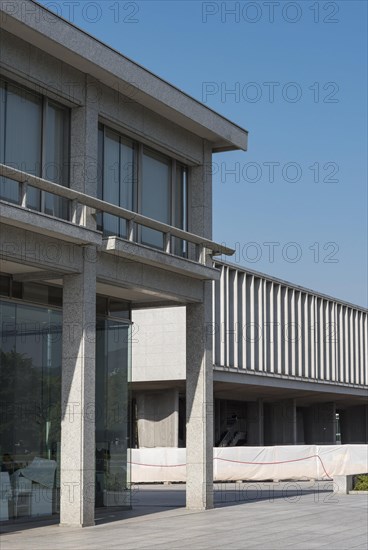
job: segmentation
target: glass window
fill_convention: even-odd
[[[188,172],[186,167],[175,160],[129,139],[100,124],[99,129],[98,197],[106,201],[140,213],[150,218],[187,230],[187,204]],[[108,214],[98,215],[98,229],[103,230],[105,235],[114,235],[127,238],[127,229],[125,220]],[[162,232],[140,226],[136,236],[143,244],[157,248],[162,249],[164,244],[164,238]],[[182,256],[186,256],[186,244],[179,239],[173,239],[174,245],[174,253]]]
[[[136,158],[134,142],[121,136],[112,130],[107,129],[99,131],[99,153],[102,179],[102,184],[98,187],[99,197],[108,202],[120,206],[129,210],[133,210],[134,206],[134,187]],[[126,221],[110,214],[103,214],[103,226],[105,235],[114,235],[126,237]]]
[[[103,199],[107,202],[117,205],[120,203],[119,176],[119,136],[112,132],[106,130],[104,140],[104,147],[103,192]],[[119,224],[119,218],[104,213],[104,230],[107,235],[120,235]]]
[[[11,302],[2,298],[0,302],[0,401],[3,413],[0,417],[0,479],[2,506],[0,520],[52,515],[58,511],[60,484],[61,416],[62,311],[56,309]],[[130,446],[130,407],[129,384],[131,373],[131,323],[98,318],[96,329],[96,506],[130,506],[130,460],[128,455]],[[126,304],[115,299],[116,307],[123,308]],[[40,299],[47,299],[46,293],[41,293]],[[33,288],[33,296],[41,291]]]
[[[0,81],[0,163],[5,164],[5,144],[6,106],[6,93],[5,84]],[[11,186],[9,190],[5,187],[5,178],[0,177],[0,198],[4,198],[7,200],[11,200],[11,196],[7,197],[11,191]],[[20,201],[19,200],[19,188],[15,194],[16,202]]]
[[[43,284],[30,282],[27,282],[22,284],[22,299],[38,303],[48,304],[46,305],[61,307],[62,305],[62,287],[55,287]]]
[[[131,315],[131,307],[129,302],[116,299],[110,297],[109,302],[109,312],[110,316],[129,320]]]
[[[6,82],[0,82],[0,162],[36,176],[44,178],[67,187],[69,178],[69,110],[23,88]],[[27,195],[27,207],[36,210],[41,210],[47,213],[68,220],[68,205],[67,201],[46,193],[41,193],[38,189],[29,187]],[[19,192],[19,185],[12,180],[0,177],[0,198],[18,204],[20,199]]]
[[[3,296],[9,296],[10,294],[10,282],[11,280],[9,276],[4,275],[0,275],[0,295]]]
[[[130,436],[129,429],[129,400],[128,384],[130,376],[131,353],[130,349],[131,335],[131,324],[104,319],[97,319],[96,346],[96,507],[130,506],[130,474],[128,453]]]
[[[170,224],[171,218],[171,164],[170,160],[148,149],[144,149],[142,165],[141,209],[141,213],[146,216],[165,223]],[[157,231],[142,227],[141,239],[143,244],[147,244],[159,248],[163,248],[163,234]]]
[[[59,485],[58,469],[60,461],[61,399],[61,329],[61,312],[39,307],[0,301],[0,400],[6,414],[1,415],[0,424],[0,451],[2,498],[4,486],[9,487],[6,493],[6,506],[2,509],[10,519],[28,516],[51,515]]]
[[[1,120],[3,139],[2,163],[37,176],[41,176],[42,100],[37,96],[23,89],[10,85],[2,88],[3,116]],[[19,203],[19,186],[12,180],[1,177],[0,192],[0,197],[11,202]],[[29,197],[30,205],[39,208],[39,192],[35,190],[30,190]]]

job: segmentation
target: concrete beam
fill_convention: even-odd
[[[20,282],[28,282],[47,281],[56,279],[60,279],[63,275],[62,273],[53,271],[38,271],[36,272],[32,272],[18,273],[13,275],[13,280]]]
[[[293,377],[280,375],[274,373],[270,374],[250,372],[244,369],[240,370],[220,367],[215,364],[214,371],[214,382],[222,382],[230,384],[241,384],[277,388],[300,391],[326,393],[335,393],[341,395],[362,397],[366,398],[367,394],[367,386],[358,386],[358,385],[338,383],[333,381],[327,381],[316,379],[304,379],[294,376]]]

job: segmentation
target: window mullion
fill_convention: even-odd
[[[136,193],[137,201],[136,209],[138,213],[142,213],[142,197],[141,197],[143,185],[142,181],[143,175],[143,144],[138,142],[138,148],[137,171],[137,176],[136,180],[137,184],[137,195]],[[136,230],[136,238],[139,243],[141,240],[141,227],[137,225]]]
[[[46,138],[47,116],[47,112],[48,100],[44,95],[42,105],[42,121],[41,144],[41,168],[40,173],[42,178],[46,179],[46,172],[45,168],[46,160]],[[42,189],[40,192],[40,211],[43,212],[45,211],[45,193]]]
[[[8,115],[7,117],[8,103],[8,85],[5,81],[4,86],[4,91],[5,89],[4,97],[5,101],[4,110],[4,120],[3,147],[3,158],[2,162],[6,165],[6,147],[7,129]]]
[[[171,195],[169,203],[171,204],[171,208],[170,225],[175,226],[177,226],[176,211],[177,189],[177,179],[176,174],[177,166],[176,159],[172,159],[171,164],[172,164],[171,177],[171,183],[170,187],[171,191]]]
[[[119,145],[118,168],[117,172],[118,176],[118,204],[121,208],[122,204],[122,195],[121,191],[122,181],[122,168],[121,149],[122,145],[121,136],[119,136]],[[119,233],[118,237],[121,237],[123,233],[122,231],[123,221],[121,217],[118,219],[118,223]]]
[[[191,212],[192,196],[191,175],[191,170],[192,170],[189,166],[187,169],[187,221],[186,219],[187,225],[187,231],[190,232],[192,231],[192,219]]]
[[[171,195],[169,203],[171,206],[171,210],[170,225],[177,226],[177,215],[176,210],[177,210],[176,206],[177,196],[177,166],[176,159],[172,159],[171,162],[172,167],[171,174],[171,182],[170,189]],[[174,254],[176,252],[177,240],[175,237],[171,237],[171,250]]]

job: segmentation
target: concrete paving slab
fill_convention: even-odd
[[[368,499],[366,495],[333,495],[331,483],[326,489],[326,483],[315,485],[302,481],[297,491],[286,484],[259,484],[257,496],[248,491],[246,483],[241,491],[236,491],[233,484],[222,484],[221,493],[217,491],[215,509],[202,512],[192,512],[185,509],[185,485],[164,486],[160,485],[140,486],[136,491],[134,509],[129,511],[96,511],[96,526],[83,529],[62,527],[55,522],[37,522],[3,526],[3,533],[0,543],[1,550],[82,550],[99,550],[106,547],[112,550],[149,549],[175,550],[183,548],[221,550],[225,547],[235,550],[250,549],[274,550],[284,548],[307,550],[330,548],[341,550],[353,548],[368,550],[367,518],[368,514]]]

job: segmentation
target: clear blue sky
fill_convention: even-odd
[[[214,157],[214,239],[238,249],[238,253],[232,261],[361,305],[367,306],[367,52],[367,5],[366,1],[318,2],[305,0],[298,2],[241,2],[161,1],[150,0],[133,2],[112,0],[64,2],[42,1],[79,26],[250,131],[248,152],[220,154]]]

